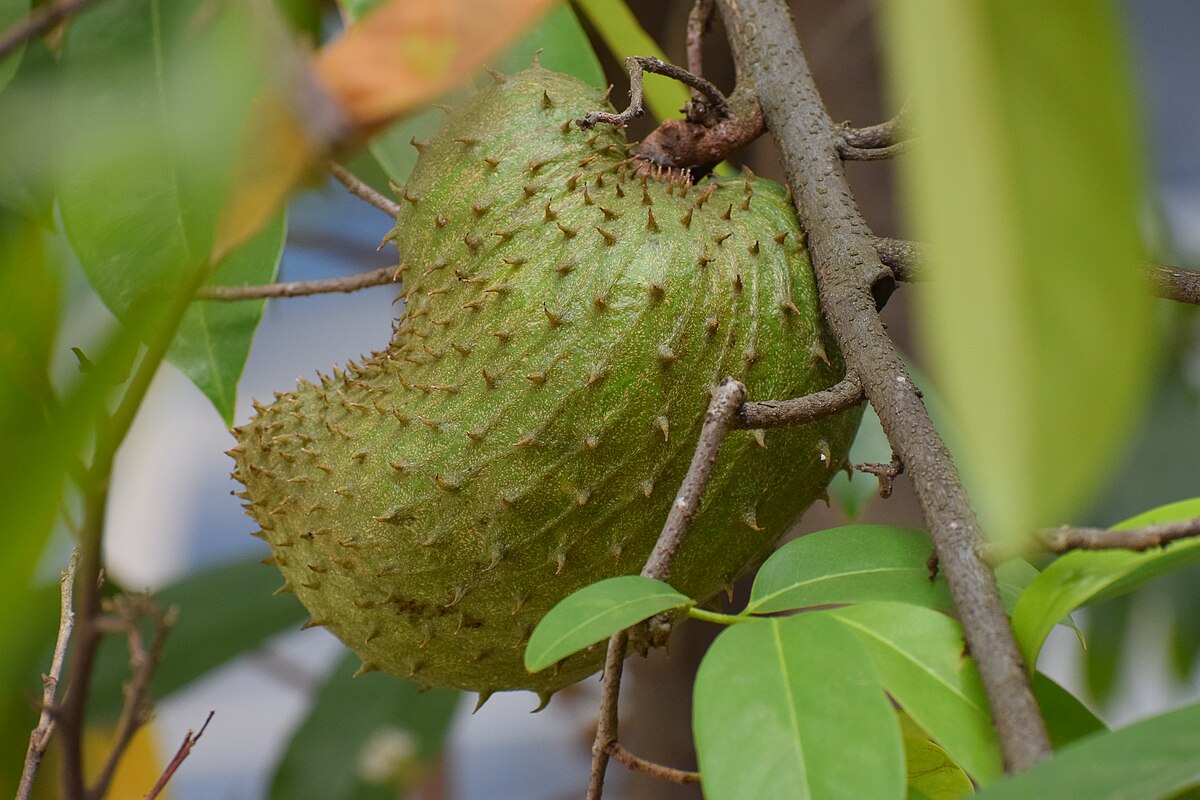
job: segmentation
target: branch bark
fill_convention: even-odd
[[[328,168],[330,172],[347,190],[351,194],[367,202],[389,216],[394,223],[401,209],[399,204],[386,198],[348,170],[335,162],[330,162]]]
[[[742,405],[731,426],[739,429],[759,429],[801,425],[839,412],[859,404],[864,400],[861,382],[855,374],[850,371],[842,381],[829,389],[800,397],[781,401],[765,401],[747,402]]]
[[[1104,550],[1119,549],[1142,551],[1163,547],[1176,540],[1200,536],[1200,518],[1156,524],[1133,529],[1114,530],[1065,526],[1042,533],[1043,546],[1050,552],[1061,554],[1073,550]]]
[[[394,283],[397,279],[397,270],[393,267],[384,267],[372,271],[341,277],[245,286],[207,286],[200,289],[197,294],[198,299],[225,301],[234,301],[281,297],[294,297],[325,293],[347,293],[370,287]]]
[[[720,7],[732,43],[739,76],[754,83],[767,124],[779,147],[801,225],[807,233],[823,311],[849,366],[859,377],[896,454],[901,458],[917,493],[970,650],[978,664],[1008,770],[1025,769],[1050,754],[1049,740],[991,570],[985,565],[983,539],[976,516],[950,456],[877,313],[871,287],[887,270],[875,248],[875,240],[857,206],[846,180],[838,147],[843,135],[829,117],[811,75],[786,5],[782,0],[721,0]]]

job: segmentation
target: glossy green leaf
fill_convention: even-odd
[[[1148,290],[1139,272],[1141,201],[1136,114],[1116,6],[1079,1],[1048,4],[906,0],[882,5],[897,95],[911,95],[918,146],[901,162],[916,238],[930,242],[929,281],[919,284],[917,313],[936,377],[962,437],[961,460],[972,481],[985,530],[996,539],[1021,542],[1038,528],[1067,520],[1091,495],[1129,433],[1153,362]]]
[[[903,736],[910,798],[914,791],[921,797],[931,800],[958,800],[974,793],[973,783],[961,767],[906,714],[899,712]]]
[[[30,7],[30,0],[0,0],[0,30],[5,30],[29,14]],[[19,68],[25,48],[24,44],[6,57],[0,60],[0,90],[4,89],[17,72]]]
[[[347,654],[317,694],[312,710],[293,736],[275,772],[269,797],[275,800],[392,800],[415,789],[426,776],[440,749],[461,696],[458,692],[442,689],[423,691],[414,683],[388,675],[368,674],[353,678],[359,659]]]
[[[1059,749],[1081,738],[1107,729],[1103,722],[1079,700],[1065,689],[1041,672],[1036,672],[1032,680],[1032,689],[1047,726],[1047,730],[1054,748]]]
[[[1179,790],[1200,783],[1200,704],[1190,706],[1131,725],[1116,731],[1092,734],[1060,750],[1050,759],[995,784],[979,794],[979,800],[1027,800],[1031,798],[1053,798],[1057,800],[1159,800],[1174,796]]]
[[[1112,597],[1128,591],[1163,573],[1200,559],[1200,538],[1174,542],[1165,548],[1139,553],[1128,551],[1072,551],[1055,560],[1030,584],[1020,598],[1012,614],[1014,630],[1026,664],[1032,669],[1046,637],[1055,624],[1074,609],[1094,599]],[[1161,506],[1117,525],[1113,529],[1130,529],[1154,523],[1188,519],[1200,516],[1200,498]]]
[[[279,225],[214,266],[209,263],[214,231],[225,200],[252,100],[266,83],[270,53],[264,52],[260,21],[268,4],[221,4],[214,9],[200,0],[112,0],[82,14],[69,27],[62,46],[58,136],[57,190],[64,228],[91,284],[117,317],[129,322],[132,307],[171,289],[199,270],[271,276],[282,230]],[[230,377],[240,373],[261,305],[241,302],[220,313],[219,327],[208,324],[206,310],[193,311],[169,354],[207,394],[227,421],[233,416]],[[148,340],[157,320],[151,315],[141,330]],[[216,330],[231,332],[229,341],[215,343]]]
[[[882,525],[850,525],[809,534],[788,543],[771,555],[757,573],[746,612],[762,614],[825,604],[888,600],[946,609],[952,608],[944,577],[930,582],[927,561],[933,550],[928,535],[918,530]]]
[[[539,621],[526,646],[524,660],[526,669],[533,673],[546,668],[577,651],[603,640],[624,629],[668,610],[690,607],[696,602],[661,581],[636,575],[628,575],[607,579],[580,589],[558,603]]]
[[[155,593],[156,600],[162,608],[178,607],[178,619],[167,639],[152,685],[153,696],[162,698],[186,686],[230,660],[257,647],[269,638],[284,631],[297,629],[307,617],[305,610],[290,596],[273,596],[272,592],[281,584],[278,572],[253,560],[234,562],[191,575]],[[108,637],[103,643],[92,686],[93,712],[103,718],[113,718],[119,713],[122,703],[122,685],[129,677],[128,654],[121,637]]]
[[[697,674],[693,698],[693,728],[704,793],[707,800],[863,800],[897,800],[905,795],[904,752],[897,719],[863,648],[855,636],[832,619],[816,612],[783,618],[757,619],[725,629],[705,655]]]
[[[975,663],[965,656],[961,629],[958,623],[942,613],[918,606],[889,603],[867,603],[823,612],[845,625],[859,637],[874,663],[884,687],[914,720],[925,730],[978,782],[987,783],[1002,775],[1002,761],[981,681]]]
[[[624,0],[576,0],[576,4],[580,8],[590,24],[597,30],[611,53],[618,63],[630,56],[653,56],[665,61],[669,61],[664,52],[642,27]],[[646,74],[644,78],[644,89],[646,106],[651,113],[660,120],[679,116],[679,111],[691,100],[688,92],[680,83],[661,76]]]
[[[604,74],[587,38],[572,10],[565,2],[552,7],[538,24],[507,49],[494,66],[501,71],[511,73],[522,70],[531,64],[535,54],[540,48],[539,61],[548,69],[573,75],[598,88],[604,86]],[[435,134],[445,118],[445,112],[438,110],[428,110],[410,116],[398,122],[371,140],[369,148],[391,180],[398,185],[403,185],[417,158],[417,152],[411,143],[412,138],[422,142]],[[352,6],[361,12],[365,3],[343,3],[349,12]],[[454,95],[458,98],[467,95],[465,91]]]

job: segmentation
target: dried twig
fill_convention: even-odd
[[[739,429],[757,429],[801,425],[845,410],[863,402],[862,384],[854,373],[847,373],[843,380],[829,389],[801,397],[782,401],[760,401],[743,403],[731,426]]]
[[[362,199],[386,214],[394,221],[400,212],[399,204],[386,198],[348,170],[335,162],[329,162],[328,167],[330,173],[353,195]]]
[[[903,463],[899,457],[894,454],[889,464],[873,463],[853,464],[853,469],[864,473],[874,475],[878,480],[880,497],[886,499],[892,494],[894,479],[903,473]]]
[[[60,623],[49,672],[43,676],[43,694],[41,704],[41,711],[37,725],[31,734],[23,769],[15,800],[28,800],[36,773],[54,730],[55,722],[53,711],[57,686],[61,675],[66,649],[74,625],[73,588],[79,557],[77,548],[72,554],[68,566],[60,578],[60,596],[61,600]]]
[[[699,77],[703,75],[703,38],[710,28],[713,11],[713,0],[696,0],[689,14],[687,25],[686,42],[687,64],[688,71],[694,75]]]
[[[158,780],[146,796],[144,800],[155,800],[160,794],[179,767],[188,756],[193,748],[201,738],[216,711],[210,711],[198,732],[194,733],[189,729],[180,747]]]
[[[49,31],[60,22],[77,13],[90,4],[94,0],[60,0],[42,6],[28,16],[0,32],[0,59],[5,57],[30,40]]]
[[[686,70],[653,57],[632,56],[624,60],[630,79],[630,103],[627,109],[619,114],[595,111],[575,121],[581,128],[588,129],[599,123],[623,126],[644,114],[643,97],[643,72],[649,72],[671,78],[688,86],[708,100],[709,108],[718,119],[725,118],[731,114],[728,100],[714,84]]]
[[[720,7],[733,49],[740,80],[756,92],[779,149],[802,229],[806,230],[823,312],[851,370],[858,375],[895,452],[902,458],[922,508],[970,650],[977,661],[1007,768],[1021,770],[1050,755],[1050,742],[992,572],[983,559],[983,535],[955,466],[877,312],[872,287],[887,270],[875,251],[875,239],[854,200],[836,146],[843,136],[830,118],[811,75],[785,0],[720,0]]]
[[[1176,540],[1200,536],[1200,518],[1156,524],[1126,530],[1113,530],[1065,526],[1043,532],[1041,541],[1047,552],[1064,553],[1073,550],[1102,550],[1121,549],[1135,551],[1142,551],[1163,547]]]
[[[223,301],[234,301],[281,297],[295,297],[326,293],[347,293],[366,288],[394,283],[398,278],[396,267],[384,267],[372,271],[340,277],[257,285],[237,286],[205,286],[196,294],[199,299]]]
[[[617,741],[613,741],[609,746],[610,756],[631,770],[640,772],[675,783],[682,784],[695,783],[700,781],[700,774],[696,772],[683,770],[665,766],[639,757],[629,751]]]
[[[592,748],[592,758],[587,800],[601,800],[606,771],[610,755],[610,745],[617,741],[618,705],[620,685],[628,635],[622,631],[611,637],[608,644],[603,674],[602,695],[595,739]]]

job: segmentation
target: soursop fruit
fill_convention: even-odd
[[[828,388],[844,375],[843,363],[820,318],[806,247],[784,188],[764,179],[705,180],[695,185],[637,175],[620,129],[579,130],[573,120],[607,105],[597,91],[579,81],[535,66],[488,89],[448,118],[442,131],[426,145],[404,190],[395,231],[405,305],[388,348],[281,395],[236,432],[237,478],[286,583],[313,616],[363,658],[363,670],[383,670],[427,684],[488,692],[524,688],[546,694],[598,670],[604,653],[601,645],[534,675],[522,668],[523,646],[545,612],[569,593],[604,577],[638,572],[656,539],[689,462],[712,389],[727,374],[745,383],[752,399],[788,398]],[[706,497],[672,570],[672,584],[692,596],[707,599],[760,560],[843,465],[861,413],[853,410],[799,428],[732,432],[723,445]]]

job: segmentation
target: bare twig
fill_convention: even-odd
[[[912,282],[925,280],[929,277],[925,266],[928,256],[928,246],[922,243],[878,236],[875,240],[875,248],[882,262],[890,267],[897,281]],[[1200,305],[1200,271],[1152,263],[1142,265],[1143,274],[1151,284],[1158,297],[1186,304]]]
[[[730,116],[729,102],[722,92],[710,82],[682,68],[653,57],[631,56],[624,61],[630,80],[630,106],[619,114],[595,111],[575,121],[580,128],[589,129],[599,123],[623,126],[644,114],[643,97],[643,72],[649,72],[671,78],[688,86],[708,100],[709,108],[718,119]]]
[[[907,102],[894,117],[882,123],[857,129],[844,124],[840,128],[841,141],[846,145],[857,148],[870,149],[884,148],[899,143],[907,137],[910,117],[909,107]]]
[[[153,800],[157,798],[204,733],[215,712],[210,711],[199,731],[193,734],[192,730],[188,730],[183,742],[170,762],[158,780],[146,796],[144,800]]]
[[[678,769],[659,764],[637,756],[628,750],[617,741],[613,741],[609,746],[610,756],[631,770],[640,772],[678,784],[696,783],[700,781],[700,773]]]
[[[617,741],[618,705],[620,685],[627,642],[627,633],[622,631],[610,637],[607,649],[603,678],[602,695],[596,734],[592,749],[592,758],[587,800],[601,800],[606,770],[610,755],[610,746]]]
[[[1055,553],[1063,553],[1073,550],[1105,550],[1118,549],[1141,551],[1162,547],[1176,540],[1200,536],[1200,517],[1193,519],[1155,524],[1127,530],[1113,530],[1064,526],[1044,532],[1041,539],[1046,550]]]
[[[90,4],[94,0],[59,0],[59,2],[47,3],[25,18],[0,32],[0,58],[4,58],[26,42],[49,31],[60,22],[77,13]]]
[[[1006,765],[1011,770],[1021,770],[1050,755],[1050,742],[991,569],[985,564],[982,532],[956,468],[878,314],[872,287],[887,270],[877,255],[874,238],[854,201],[836,145],[842,138],[821,100],[784,0],[721,0],[720,6],[742,83],[752,84],[778,146],[801,226],[807,234],[823,312],[851,370],[858,375],[896,454],[902,458],[920,502],[970,650],[979,666]]]
[[[23,769],[15,800],[28,800],[36,773],[54,730],[55,722],[53,711],[57,686],[60,678],[68,642],[74,625],[73,588],[80,554],[76,548],[72,553],[68,566],[60,578],[60,623],[49,672],[43,676],[43,692],[38,723],[31,734]]]
[[[367,184],[348,170],[335,162],[329,162],[328,168],[331,174],[353,195],[362,199],[386,214],[394,221],[400,212],[399,204],[388,199]]]
[[[688,71],[698,77],[703,76],[703,40],[710,27],[713,11],[713,0],[696,0],[689,14],[687,25],[686,42],[687,64]]]
[[[879,483],[879,491],[880,497],[886,499],[892,494],[894,479],[903,473],[903,463],[899,457],[894,454],[889,464],[872,463],[854,464],[853,469],[876,477]]]
[[[782,401],[765,401],[747,402],[742,405],[732,423],[731,427],[742,429],[755,429],[802,425],[837,413],[857,405],[863,401],[862,384],[854,373],[847,373],[843,380],[829,389],[801,397]]]
[[[108,632],[123,632],[127,638],[130,658],[131,678],[125,686],[125,696],[114,739],[100,774],[88,793],[88,797],[97,800],[106,795],[116,770],[135,734],[151,718],[148,694],[151,679],[158,664],[165,639],[177,616],[177,609],[172,608],[163,613],[149,596],[136,597],[120,596],[109,602],[107,610],[114,616],[108,620],[100,620],[100,627]],[[144,617],[150,619],[154,627],[154,633],[149,648],[145,648],[138,622]]]
[[[895,157],[907,151],[911,145],[912,140],[906,140],[882,147],[870,148],[858,147],[841,142],[837,144],[838,153],[844,161],[868,161],[887,160]]]
[[[393,267],[384,267],[372,271],[340,277],[257,285],[237,286],[205,286],[198,293],[198,299],[225,301],[250,300],[277,297],[295,297],[326,293],[347,293],[370,287],[389,284],[397,281],[397,269]]]

